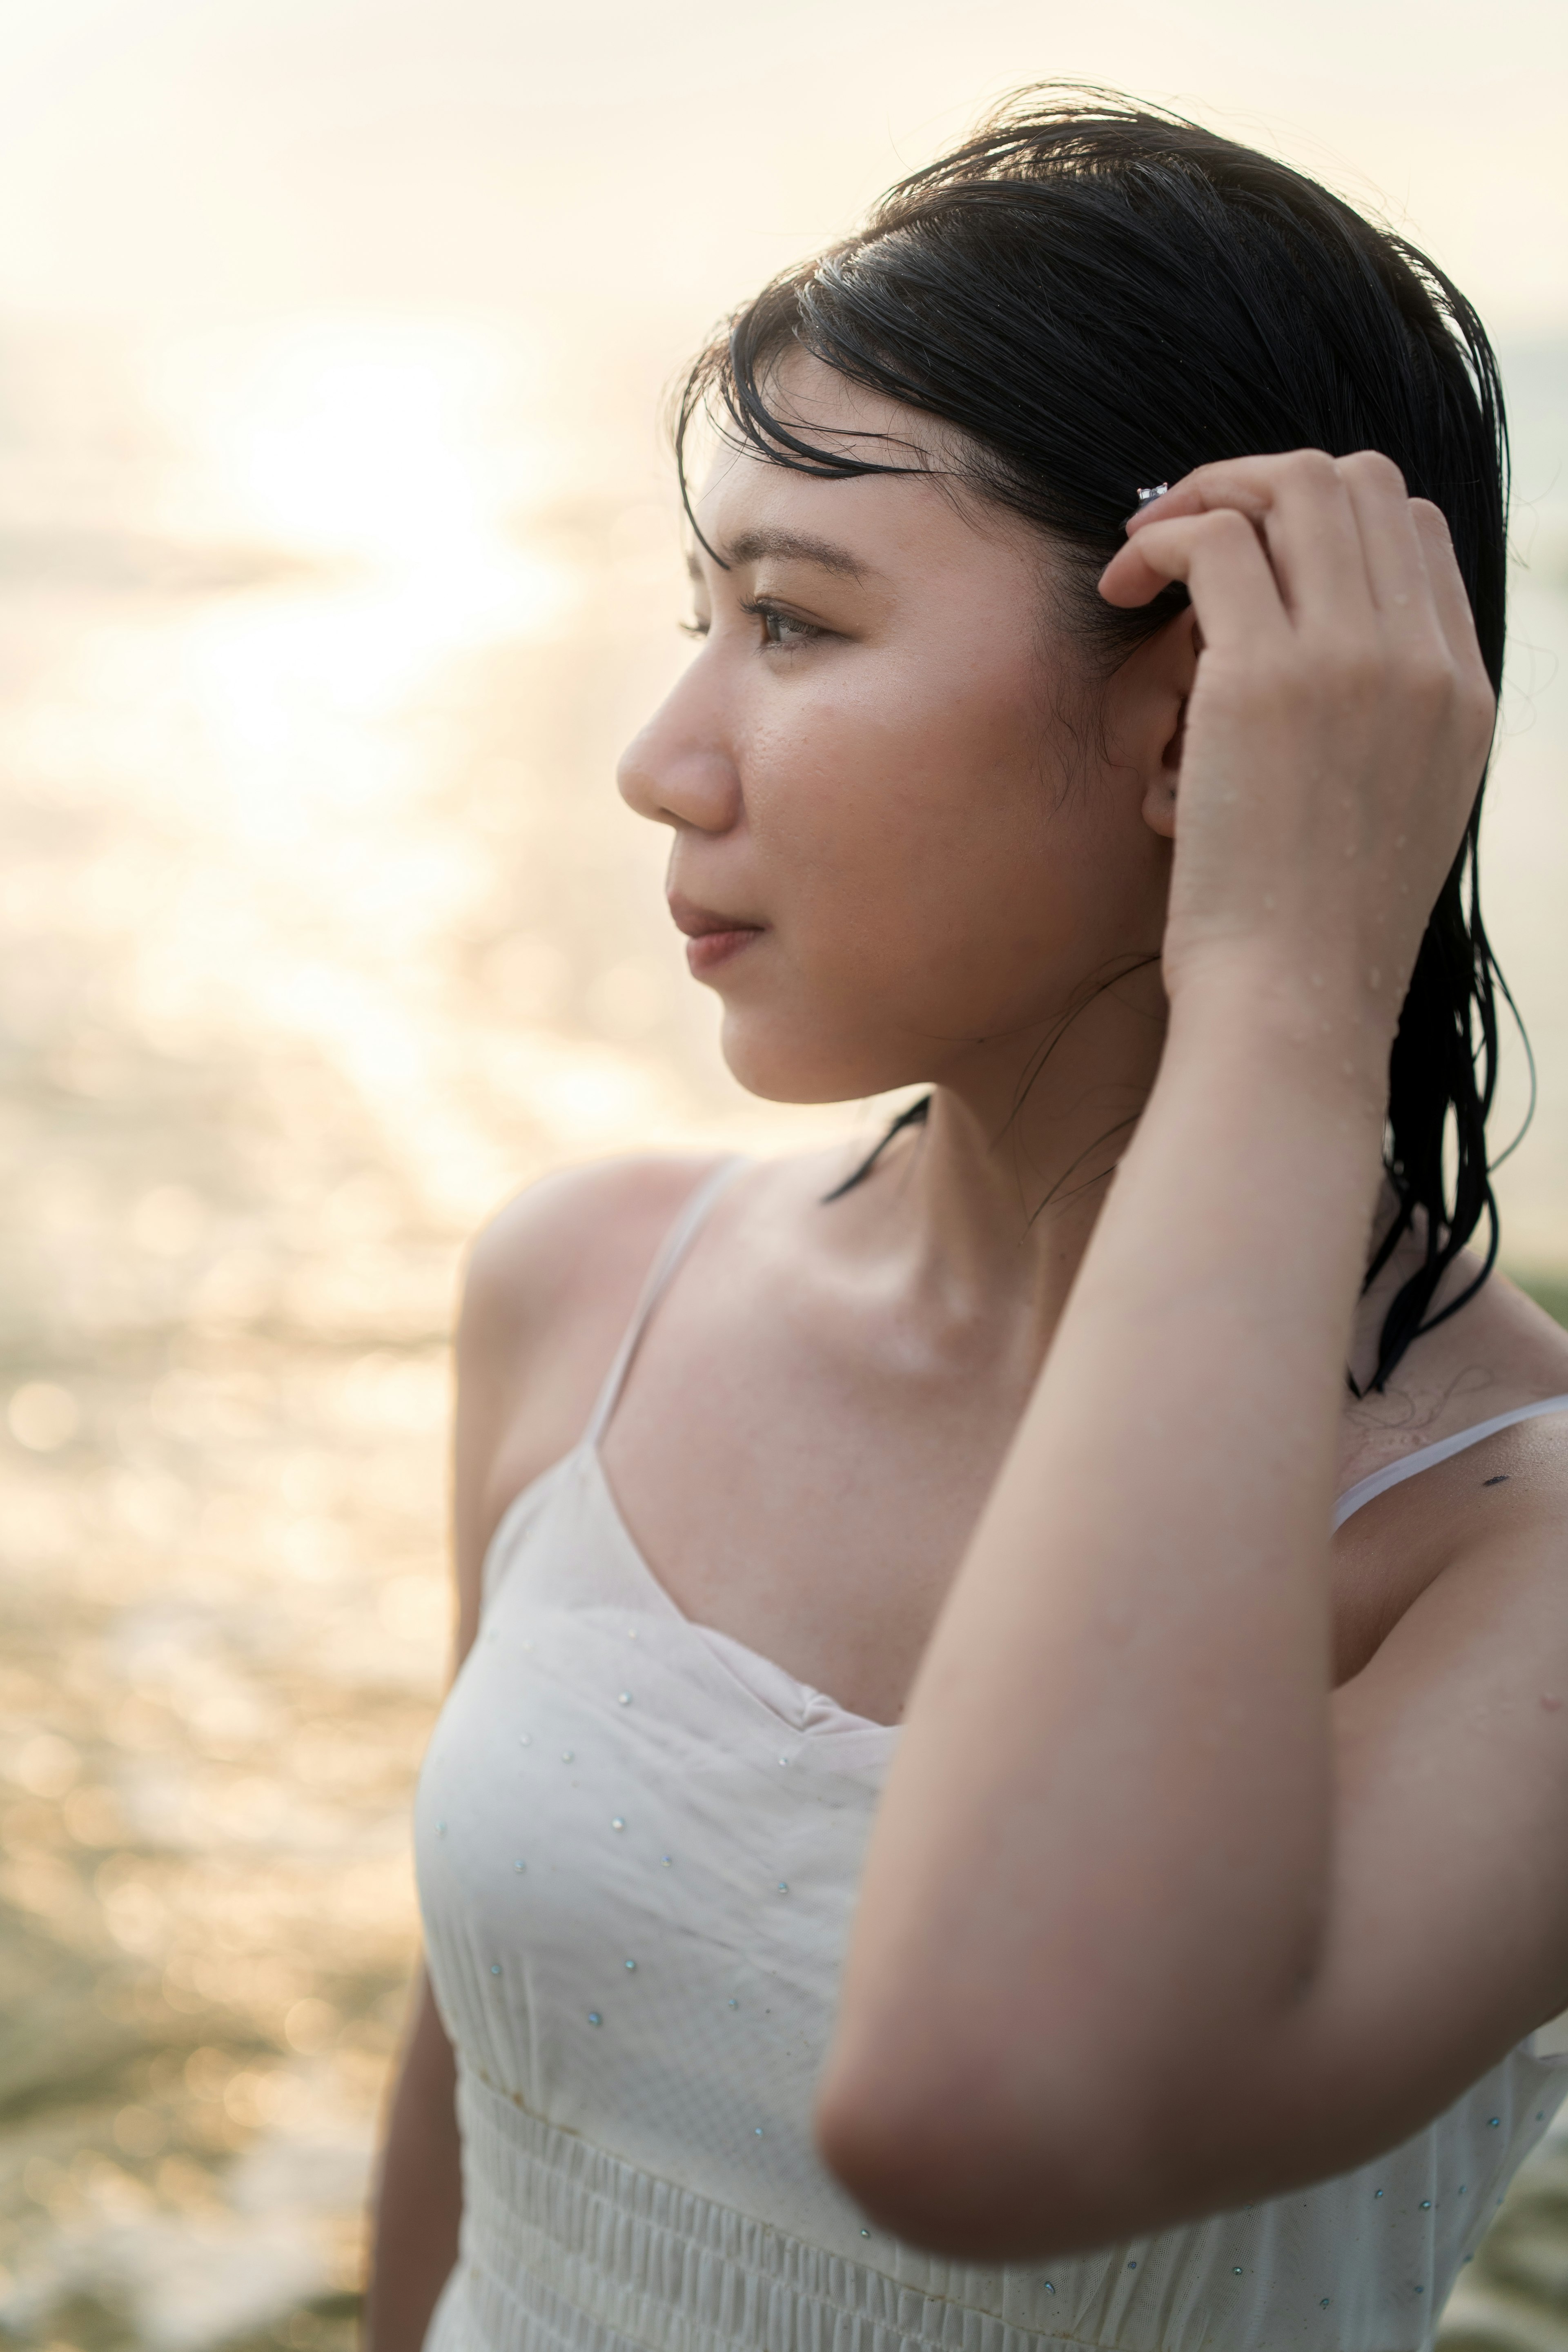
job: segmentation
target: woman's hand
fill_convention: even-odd
[[[1187,584],[1202,637],[1196,677],[1186,711],[1164,967],[1173,999],[1215,967],[1247,984],[1281,985],[1308,1017],[1360,1027],[1378,1080],[1426,920],[1463,837],[1489,750],[1496,708],[1446,523],[1435,505],[1408,496],[1399,468],[1376,451],[1334,459],[1313,449],[1201,467],[1128,522],[1128,541],[1101,576],[1101,594],[1119,607],[1143,604],[1173,580]]]

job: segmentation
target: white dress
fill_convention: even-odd
[[[990,2267],[949,2262],[870,2227],[815,2153],[809,2121],[872,1814],[900,1731],[854,1715],[742,1644],[684,1616],[641,1559],[606,1484],[597,1446],[640,1331],[729,1166],[701,1186],[668,1242],[583,1442],[515,1501],[497,1530],[485,1567],[481,1629],[436,1727],[416,1799],[416,1848],[433,1990],[458,2057],[464,2204],[460,2258],[432,2319],[426,2352],[1025,2352],[1085,2346],[1121,2352],[1417,2352],[1511,2178],[1568,2090],[1568,2065],[1518,2047],[1426,2129],[1377,2161],[1305,2190],[1068,2260]],[[1414,1454],[1341,1499],[1351,1507],[1427,1462]]]

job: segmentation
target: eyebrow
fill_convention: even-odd
[[[826,571],[857,581],[864,580],[869,569],[840,544],[811,535],[779,529],[759,529],[739,534],[724,551],[729,564],[744,565],[769,556],[808,562]]]

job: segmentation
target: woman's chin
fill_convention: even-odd
[[[862,1041],[853,1046],[844,1043],[837,1051],[820,1036],[807,1036],[783,1024],[759,1022],[745,1013],[726,1012],[720,1041],[726,1066],[741,1086],[760,1099],[798,1105],[858,1101],[919,1080],[921,1074],[890,1068],[890,1057],[879,1055]]]

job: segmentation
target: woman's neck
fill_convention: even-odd
[[[1164,1002],[1155,976],[1139,973],[1094,999],[1079,1016],[1022,1040],[988,1041],[967,1049],[932,1088],[926,1118],[894,1141],[879,1170],[876,1214],[881,1237],[904,1257],[908,1289],[918,1311],[955,1322],[995,1321],[999,1339],[1037,1369],[1051,1342],[1120,1160],[1128,1148],[1158,1070],[1164,1036]],[[1375,1337],[1394,1292],[1425,1257],[1425,1227],[1419,1214],[1360,1304],[1351,1346],[1357,1360],[1375,1360]],[[1398,1212],[1396,1195],[1385,1181],[1368,1242],[1368,1256]],[[1450,1270],[1437,1304],[1457,1294],[1474,1265]]]
[[[1165,1006],[1157,971],[1144,966],[1093,992],[1077,1012],[1010,1037],[969,1044],[949,1056],[932,1090],[929,1115],[889,1150],[879,1192],[898,1220],[911,1288],[931,1312],[964,1320],[991,1317],[1014,1327],[1016,1339],[1038,1363],[1048,1347],[1118,1163],[1133,1133],[1157,1072],[1165,1027]]]

